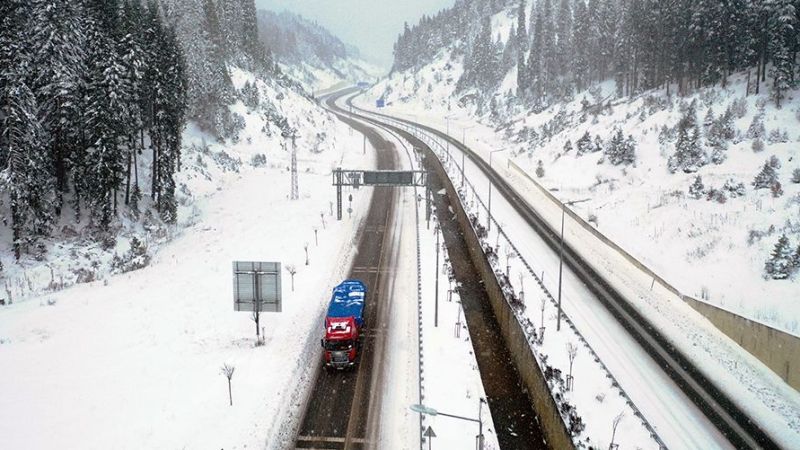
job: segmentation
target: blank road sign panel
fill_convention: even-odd
[[[262,312],[281,312],[281,265],[277,262],[248,262],[234,261],[233,266],[234,307],[236,311],[254,311],[257,305]]]
[[[363,177],[363,185],[414,185],[414,171],[365,171]]]

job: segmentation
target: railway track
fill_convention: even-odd
[[[681,351],[675,347],[617,291],[594,270],[572,247],[564,243],[564,262],[659,365],[666,373],[736,448],[758,448],[771,449],[780,447],[760,427],[717,386],[695,367]],[[416,122],[361,110],[353,105],[351,96],[347,101],[349,107],[363,117],[399,131],[398,122],[418,129],[444,140],[464,153],[491,181],[497,189],[536,233],[541,236],[552,250],[558,253],[560,242],[559,235],[518,195],[511,186],[490,167],[483,159],[462,143],[433,128]]]

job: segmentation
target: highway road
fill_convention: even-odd
[[[776,444],[741,409],[736,407],[719,388],[706,378],[646,320],[642,317],[571,248],[565,245],[565,283],[574,299],[580,299],[580,305],[574,303],[569,313],[584,316],[577,322],[590,325],[582,330],[589,341],[620,379],[631,381],[627,386],[630,395],[656,427],[659,435],[668,436],[667,443],[677,448],[777,448]],[[558,261],[558,236],[485,160],[460,142],[424,124],[403,120],[403,124],[410,125],[441,140],[447,140],[457,162],[461,161],[460,152],[465,152],[467,177],[475,184],[482,185],[491,180],[497,191],[493,212],[497,215],[504,211],[511,213],[499,219],[517,232],[512,238],[526,257],[546,259]],[[380,121],[397,124],[384,116]],[[381,117],[370,112],[372,119]],[[619,349],[632,349],[624,352]]]

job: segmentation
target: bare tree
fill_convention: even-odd
[[[323,229],[323,230],[326,229],[326,224],[324,216],[324,211],[322,212],[320,212],[321,221]]]
[[[569,374],[567,378],[568,382],[568,389],[572,390],[573,380],[574,380],[572,375],[573,365],[575,359],[578,351],[578,347],[571,342],[567,344],[567,349],[569,360],[570,365],[569,366]]]
[[[309,264],[309,260],[308,249],[309,245],[306,241],[306,243],[304,243],[305,257],[305,265],[308,266]]]
[[[289,264],[285,267],[291,278],[291,291],[294,292],[294,277],[297,271],[296,268],[297,267],[293,264]]]
[[[619,444],[615,443],[615,436],[617,428],[624,416],[624,411],[622,411],[613,419],[612,424],[612,435],[611,442],[609,446],[609,450],[613,450],[618,448]]]
[[[232,391],[231,382],[235,369],[234,365],[228,365],[226,362],[221,368],[221,373],[227,378],[229,391],[229,398],[230,404],[232,407]]]
[[[315,226],[314,225],[313,230],[315,237],[315,246],[318,246],[318,234],[319,228]]]

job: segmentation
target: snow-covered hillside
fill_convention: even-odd
[[[273,53],[283,72],[299,82],[309,91],[318,91],[340,83],[348,83],[353,84],[360,81],[373,81],[385,71],[362,59],[357,49],[344,43],[318,24],[307,20],[301,16],[286,11],[279,13],[263,10],[259,10],[258,15],[260,39]]]
[[[45,242],[44,256],[40,259],[29,256],[15,264],[10,247],[0,250],[0,262],[3,266],[3,291],[0,297],[6,303],[23,301],[28,297],[46,292],[55,292],[77,283],[106,280],[112,275],[145,266],[164,244],[182,235],[197,222],[201,202],[226,188],[244,174],[272,169],[285,170],[291,141],[283,136],[291,129],[298,129],[297,147],[311,160],[325,156],[336,144],[336,120],[306,97],[270,79],[255,77],[252,73],[231,67],[231,76],[238,98],[230,108],[230,113],[239,124],[235,135],[229,142],[223,142],[200,130],[195,122],[190,122],[183,134],[180,170],[176,175],[178,218],[176,225],[163,224],[146,206],[149,199],[142,200],[141,221],[132,211],[122,210],[119,221],[114,226],[114,235],[101,242],[97,241],[86,219],[78,223],[71,223],[71,217],[63,218],[56,234]],[[140,181],[145,187],[150,182],[149,170],[140,170]],[[140,163],[143,168],[150,167],[149,152],[143,152]],[[8,243],[10,230],[4,229],[1,237]]]
[[[800,91],[788,90],[781,109],[770,99],[764,82],[760,95],[747,94],[748,72],[732,74],[724,88],[719,85],[695,90],[685,96],[668,95],[663,88],[618,98],[613,80],[599,83],[537,113],[524,106],[515,95],[517,85],[516,66],[510,70],[483,106],[475,99],[476,91],[458,91],[457,84],[464,70],[462,53],[443,47],[432,62],[409,70],[394,73],[367,92],[365,100],[370,107],[378,97],[387,100],[386,112],[429,123],[461,140],[511,152],[518,163],[564,201],[589,200],[573,206],[583,217],[686,294],[800,335],[800,274],[797,269],[786,269],[787,278],[765,271],[781,236],[789,240],[784,252],[790,264],[800,245],[800,183],[796,128],[800,111]],[[701,164],[669,167],[682,141],[679,124],[694,104],[695,120],[683,120],[700,151]],[[492,35],[506,40],[516,18],[514,7],[491,16]],[[633,162],[615,152],[631,141],[635,143]],[[754,182],[766,165],[771,167],[758,183]],[[699,176],[702,183],[691,189]]]

